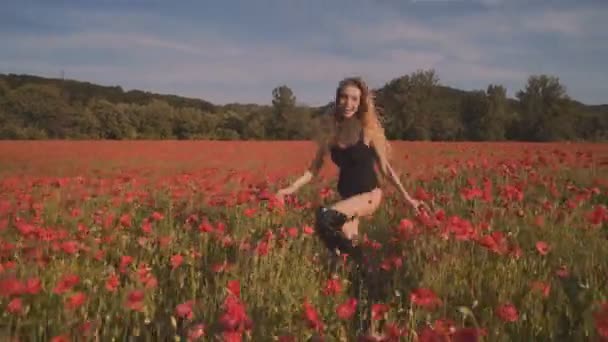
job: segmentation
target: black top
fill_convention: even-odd
[[[345,147],[334,145],[330,147],[331,157],[332,161],[338,166],[339,170],[338,191],[342,198],[347,198],[362,193],[371,191],[378,186],[378,181],[374,166],[376,159],[375,150],[371,147],[366,145],[363,139],[363,133],[360,138],[355,144]]]

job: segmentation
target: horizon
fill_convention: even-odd
[[[224,2],[211,9],[194,2],[183,2],[178,6],[156,1],[127,3],[108,1],[103,5],[90,1],[65,1],[59,6],[33,0],[26,5],[10,0],[0,15],[0,34],[6,46],[0,53],[0,74],[25,74],[50,78],[62,78],[108,86],[120,86],[124,91],[137,90],[201,99],[217,105],[232,103],[269,105],[273,88],[287,84],[294,92],[299,105],[320,106],[330,102],[339,79],[353,75],[362,76],[372,88],[378,88],[393,79],[420,69],[434,69],[441,85],[467,91],[485,89],[491,83],[505,86],[508,98],[514,98],[517,91],[525,88],[528,76],[543,74],[558,77],[571,98],[587,105],[599,105],[608,103],[608,88],[604,84],[608,71],[604,61],[608,58],[608,27],[603,21],[608,13],[608,3],[591,0],[570,3],[564,0],[534,2],[493,0],[414,0],[407,2],[372,0],[359,0],[347,2],[302,4],[270,1],[253,4],[243,1]]]
[[[204,98],[198,97],[185,96],[180,94],[173,93],[157,92],[151,91],[147,89],[134,88],[130,89],[123,87],[119,84],[102,84],[84,80],[56,77],[48,77],[32,74],[4,74],[0,73],[0,75],[11,76],[9,75],[32,77],[39,77],[46,79],[58,81],[61,80],[85,83],[89,83],[96,86],[109,87],[120,87],[123,92],[135,91],[139,91],[152,94],[152,95],[169,96],[176,96],[188,99],[205,101],[217,106],[236,105],[245,105],[272,106],[272,103],[258,103],[246,102],[230,101],[222,103],[216,103]],[[329,102],[313,105],[297,102],[295,105],[313,107],[322,107],[328,104],[333,99],[328,99]],[[582,102],[575,98],[569,98],[586,106],[607,106],[608,102],[604,103],[597,103],[591,104]],[[472,91],[480,89],[469,90],[454,88],[439,82],[438,86],[445,87],[459,91]],[[519,100],[514,96],[507,96],[507,99],[517,101]]]

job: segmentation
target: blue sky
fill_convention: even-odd
[[[330,101],[337,82],[345,76],[361,75],[375,88],[393,79],[420,69],[434,68],[442,84],[468,90],[486,88],[489,83],[505,85],[511,98],[524,87],[529,76],[543,73],[559,77],[571,97],[588,104],[608,103],[608,0],[305,0],[255,0],[190,1],[140,0],[22,1],[5,0],[0,8],[0,73],[26,73],[58,78],[63,70],[67,78],[205,99],[217,104],[233,102],[270,104],[272,88],[284,84],[292,87],[299,103],[314,105],[324,104]]]

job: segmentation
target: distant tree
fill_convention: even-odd
[[[223,112],[221,116],[222,118],[221,125],[220,123],[221,128],[230,133],[231,140],[239,139],[242,135],[244,131],[247,124],[244,117],[237,112],[228,110],[230,111]]]
[[[207,139],[211,139],[215,136],[215,132],[220,126],[222,119],[218,113],[211,113],[203,112],[199,123],[198,130],[199,134],[201,134]]]
[[[296,98],[291,89],[285,85],[274,88],[272,94],[273,95],[272,104],[277,112],[282,114],[292,109],[296,104]]]
[[[163,100],[158,100],[154,99],[149,103],[140,107],[140,110],[136,112],[139,116],[138,120],[140,125],[138,131],[141,138],[146,139],[170,139],[174,138],[172,125],[175,109]]]
[[[462,124],[459,118],[458,113],[453,113],[443,113],[443,115],[435,115],[430,130],[431,136],[431,140],[436,141],[454,141],[461,140],[464,135],[464,129]]]
[[[460,140],[464,135],[464,129],[460,117],[460,97],[458,97],[458,101],[448,95],[440,88],[439,89],[435,97],[437,101],[433,101],[430,106],[430,113],[432,113],[430,127],[431,140],[450,141]]]
[[[222,140],[240,140],[240,136],[239,133],[231,129],[221,128],[219,128],[214,132],[213,139]]]
[[[183,108],[179,108],[175,110],[173,124],[173,131],[172,135],[179,139],[183,140],[188,139],[192,139],[200,133],[199,130],[200,123],[202,116],[202,112],[198,109],[190,107],[185,107]]]
[[[19,111],[21,109],[10,98],[10,94],[11,90],[7,82],[0,80],[0,139],[9,139],[13,140],[45,138],[47,136],[45,130],[37,129],[27,129],[23,126],[27,125],[27,121]]]
[[[91,114],[95,117],[99,124],[99,135],[100,139],[118,140],[133,138],[133,134],[135,129],[130,123],[127,112],[127,106],[116,105],[108,101],[95,99],[88,102],[88,107]]]
[[[506,90],[503,86],[490,84],[486,91],[474,91],[463,97],[461,111],[461,119],[465,128],[465,135],[467,139],[475,141],[490,141],[505,140],[506,127],[510,124],[513,114],[509,114],[507,106]]]
[[[434,70],[419,70],[408,75],[390,81],[382,90],[378,91],[378,103],[383,107],[386,114],[386,129],[388,137],[393,139],[416,140],[428,140],[431,136],[431,126],[433,119],[433,103],[439,80]]]
[[[466,139],[476,141],[483,140],[483,128],[486,123],[486,119],[488,115],[489,107],[489,102],[486,95],[483,91],[479,90],[477,91],[473,91],[463,97],[462,102],[461,115],[461,119],[464,126]]]
[[[3,126],[7,124],[9,120],[9,115],[7,112],[7,104],[8,100],[7,98],[9,91],[8,85],[5,81],[0,79],[0,126]]]
[[[8,84],[5,80],[1,79],[0,80],[0,101],[2,101],[2,99],[7,97],[10,90],[10,88]]]
[[[506,128],[509,125],[513,118],[513,114],[508,112],[507,101],[506,88],[501,85],[490,84],[487,89],[486,93],[488,98],[488,117],[486,121],[486,140],[505,140]]]
[[[518,92],[517,97],[520,103],[521,116],[519,124],[520,132],[520,138],[525,140],[542,141],[548,141],[572,138],[574,134],[574,123],[575,123],[572,104],[566,92],[566,90],[557,77],[544,75],[534,75],[529,78],[525,89]]]
[[[291,115],[292,115],[296,104],[296,98],[291,89],[286,84],[273,89],[272,96],[273,116],[269,126],[271,135],[278,139],[288,139],[288,132],[286,128]]]
[[[309,139],[317,129],[319,115],[328,107],[298,106],[293,91],[286,85],[273,88],[271,105],[231,103],[226,105],[214,105],[203,100],[170,95],[162,95],[140,90],[125,91],[119,86],[103,86],[72,80],[52,79],[29,75],[0,75],[0,139],[231,139]],[[608,139],[608,105],[589,106],[570,99],[557,77],[542,75],[530,76],[525,88],[516,93],[516,98],[507,98],[505,88],[491,83],[486,90],[466,91],[440,85],[435,70],[418,71],[392,80],[376,91],[376,102],[389,139],[422,140],[523,140],[544,141],[570,139],[604,141]]]
[[[71,125],[70,109],[68,104],[64,100],[59,89],[53,86],[40,84],[25,84],[9,92],[7,104],[7,110],[15,114],[18,118],[16,123],[25,128],[29,127],[28,132],[33,132],[32,134],[37,137],[47,136],[54,139],[66,138],[69,134],[68,129]]]
[[[246,125],[243,132],[242,138],[248,140],[268,139],[267,123],[271,120],[272,114],[270,109],[263,108],[259,108],[246,114]]]
[[[71,126],[67,127],[68,133],[68,137],[72,139],[101,139],[101,123],[91,110],[86,106],[79,104],[76,106],[72,105],[70,114],[71,120],[70,119]]]
[[[291,140],[306,140],[311,137],[312,129],[312,112],[308,108],[302,107],[294,107],[288,116],[285,125],[285,130],[287,133],[287,138]]]
[[[7,112],[7,100],[4,94],[0,94],[0,138],[11,139],[18,139],[18,132],[21,126],[16,121],[14,117]],[[0,84],[0,93],[2,90]]]

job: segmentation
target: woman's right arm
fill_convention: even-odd
[[[318,175],[323,165],[324,160],[325,156],[326,150],[323,146],[318,146],[315,156],[311,163],[309,167],[304,173],[304,174],[297,179],[289,186],[278,191],[278,195],[289,195],[297,192],[300,188],[309,183],[312,179]]]
[[[316,141],[317,149],[314,157],[309,166],[303,174],[289,186],[283,189],[279,190],[278,195],[286,195],[295,193],[302,187],[307,184],[319,174],[324,162],[325,157],[328,152],[329,146],[329,142],[335,127],[334,126],[333,113],[336,108],[332,105],[327,108],[323,114],[319,117],[319,121],[315,125],[315,129],[314,140]]]

